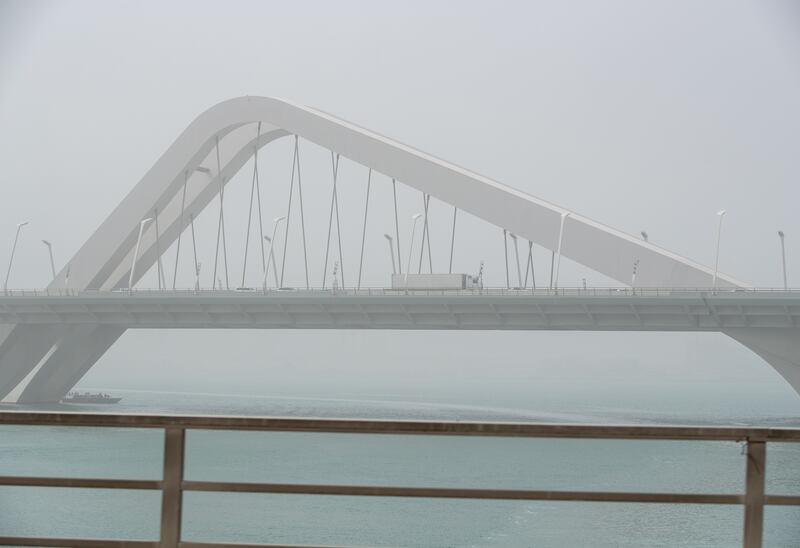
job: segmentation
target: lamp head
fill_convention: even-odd
[[[51,247],[51,242],[48,241],[43,239],[44,240],[40,240],[48,247]]]
[[[394,239],[388,234],[384,234],[384,236],[387,240],[391,242]]]
[[[517,240],[517,236],[514,233],[510,232],[508,234],[512,239],[516,241]]]
[[[722,209],[717,212],[717,215],[721,217],[725,215],[726,214],[726,210]]]
[[[571,212],[565,211],[561,213],[562,220],[569,216]]]
[[[267,242],[271,242],[271,238],[269,236],[265,235],[264,234],[264,238]]]
[[[778,234],[781,239],[785,238],[784,237],[784,232],[782,231],[778,231]]]
[[[147,224],[149,222],[153,220],[152,218],[146,218],[142,220],[140,224],[143,226]]]
[[[29,222],[27,221],[19,223],[16,225],[18,229],[29,224]]]
[[[274,219],[274,223],[276,223],[276,224],[286,219],[286,216],[281,216]]]
[[[640,233],[644,241],[647,242],[648,240],[648,233],[645,231],[641,231]]]
[[[418,219],[421,217],[422,217],[422,215],[421,213],[417,213],[412,216],[412,220],[416,221]]]

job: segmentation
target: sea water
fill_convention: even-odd
[[[743,492],[745,463],[741,444],[729,442],[472,438],[372,435],[193,431],[187,434],[186,479],[199,480],[535,489],[734,493]],[[743,509],[739,506],[561,502],[440,500],[330,496],[201,493],[185,493],[183,536],[186,540],[368,546],[465,547],[591,546],[596,547],[681,546],[741,546]],[[64,405],[36,407],[50,410],[374,418],[558,422],[800,426],[797,401],[771,395],[769,387],[745,391],[754,397],[732,405],[709,401],[702,414],[676,397],[661,401],[637,390],[640,400],[609,395],[591,398],[549,385],[528,401],[506,401],[503,406],[490,405],[496,398],[471,401],[399,401],[385,394],[375,398],[306,398],[113,391],[124,400],[115,406]],[[154,430],[0,426],[0,474],[149,479],[160,479],[163,457],[163,431]],[[155,539],[158,535],[160,503],[159,492],[15,487],[0,487],[0,535],[89,537]],[[771,443],[768,447],[767,493],[800,495],[800,445]],[[800,547],[800,507],[766,507],[765,546]],[[682,387],[674,392],[693,399],[704,387]]]

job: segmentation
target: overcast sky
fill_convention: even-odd
[[[278,2],[0,1],[0,263],[6,270],[16,223],[27,220],[9,282],[10,287],[42,287],[49,282],[49,262],[41,238],[52,240],[59,268],[70,257],[197,114],[218,102],[239,95],[271,95],[316,107],[632,234],[646,229],[654,243],[705,264],[713,263],[715,211],[727,208],[720,258],[721,270],[759,287],[781,285],[778,229],[786,232],[790,285],[800,284],[800,6],[792,1],[426,2]],[[466,215],[456,246],[456,270],[471,272],[485,259],[490,283],[504,284],[501,233]],[[323,244],[330,179],[324,152],[301,142],[308,164],[306,181],[311,249],[318,253]],[[368,239],[365,278],[368,285],[385,285],[390,265],[382,235],[391,225],[386,181],[378,179]],[[285,208],[291,153],[284,143],[265,153],[266,215],[270,219]],[[230,186],[231,278],[240,276],[250,166]],[[342,169],[346,239],[359,241],[366,170],[351,164]],[[449,208],[435,203],[431,213],[435,268],[447,268]],[[609,283],[604,278],[576,265],[566,264],[562,285]],[[213,261],[213,214],[198,222],[205,265]],[[552,342],[548,334],[516,334],[503,345],[513,358],[532,336]],[[405,217],[418,210],[421,197],[405,190],[400,201]],[[106,381],[119,372],[108,355],[93,374]],[[263,351],[282,335],[269,333],[250,340]],[[546,278],[548,256],[540,250],[536,259],[538,280]],[[137,335],[128,334],[111,353],[133,348]],[[354,270],[358,249],[354,244],[344,260]],[[294,256],[291,275],[299,277],[299,256]],[[742,363],[761,363],[742,350]],[[155,336],[167,350],[169,335]],[[400,335],[372,334],[372,341]]]

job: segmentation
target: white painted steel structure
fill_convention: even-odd
[[[421,191],[426,198],[431,196],[548,249],[573,260],[622,283],[629,284],[631,264],[637,263],[636,287],[705,287],[714,282],[721,291],[747,284],[633,236],[624,233],[320,111],[275,98],[243,97],[220,103],[199,116],[178,138],[54,279],[49,288],[108,291],[132,286],[153,264],[159,264],[159,286],[165,285],[160,256],[210,203],[219,194],[223,255],[226,247],[221,202],[226,184],[260,148],[282,137],[302,138]],[[37,371],[23,392],[23,401],[53,401],[49,394],[66,393],[125,330],[126,326],[95,322],[64,330],[65,322],[33,325],[24,323],[0,325],[0,397],[4,397],[38,366]],[[783,373],[800,367],[792,335],[765,335],[755,332],[735,337],[755,350]],[[142,220],[151,217],[156,221],[143,227]],[[295,146],[299,187],[299,155]],[[56,377],[63,379],[54,387]]]

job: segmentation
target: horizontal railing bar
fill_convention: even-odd
[[[0,539],[0,545],[5,546],[24,546],[47,547],[72,548],[159,548],[159,541],[129,540],[97,539],[87,539],[44,537],[24,537],[2,536]]]
[[[788,505],[792,506],[796,505],[800,506],[800,496],[778,495],[765,495],[764,499],[764,503],[768,505]]]
[[[333,545],[281,544],[264,544],[242,543],[197,542],[181,542],[177,545],[181,548],[362,548],[353,546]]]
[[[437,435],[554,438],[638,439],[728,441],[767,441],[800,442],[800,428],[630,425],[595,425],[552,423],[427,421],[410,421],[312,418],[158,415],[32,412],[4,411],[0,413],[0,424],[13,425],[49,425],[86,427],[161,428],[170,427],[213,430],[218,429],[334,433],[413,435]]]
[[[706,504],[743,504],[744,495],[728,494],[658,493],[622,492],[571,491],[491,489],[408,487],[309,484],[279,484],[223,482],[183,481],[183,491],[190,491],[290,494],[327,495],[375,497],[449,498],[466,499],[575,501]]]
[[[158,480],[146,480],[78,478],[23,476],[0,476],[0,486],[22,486],[80,488],[111,489],[152,490],[160,490],[162,487],[162,481]]]

